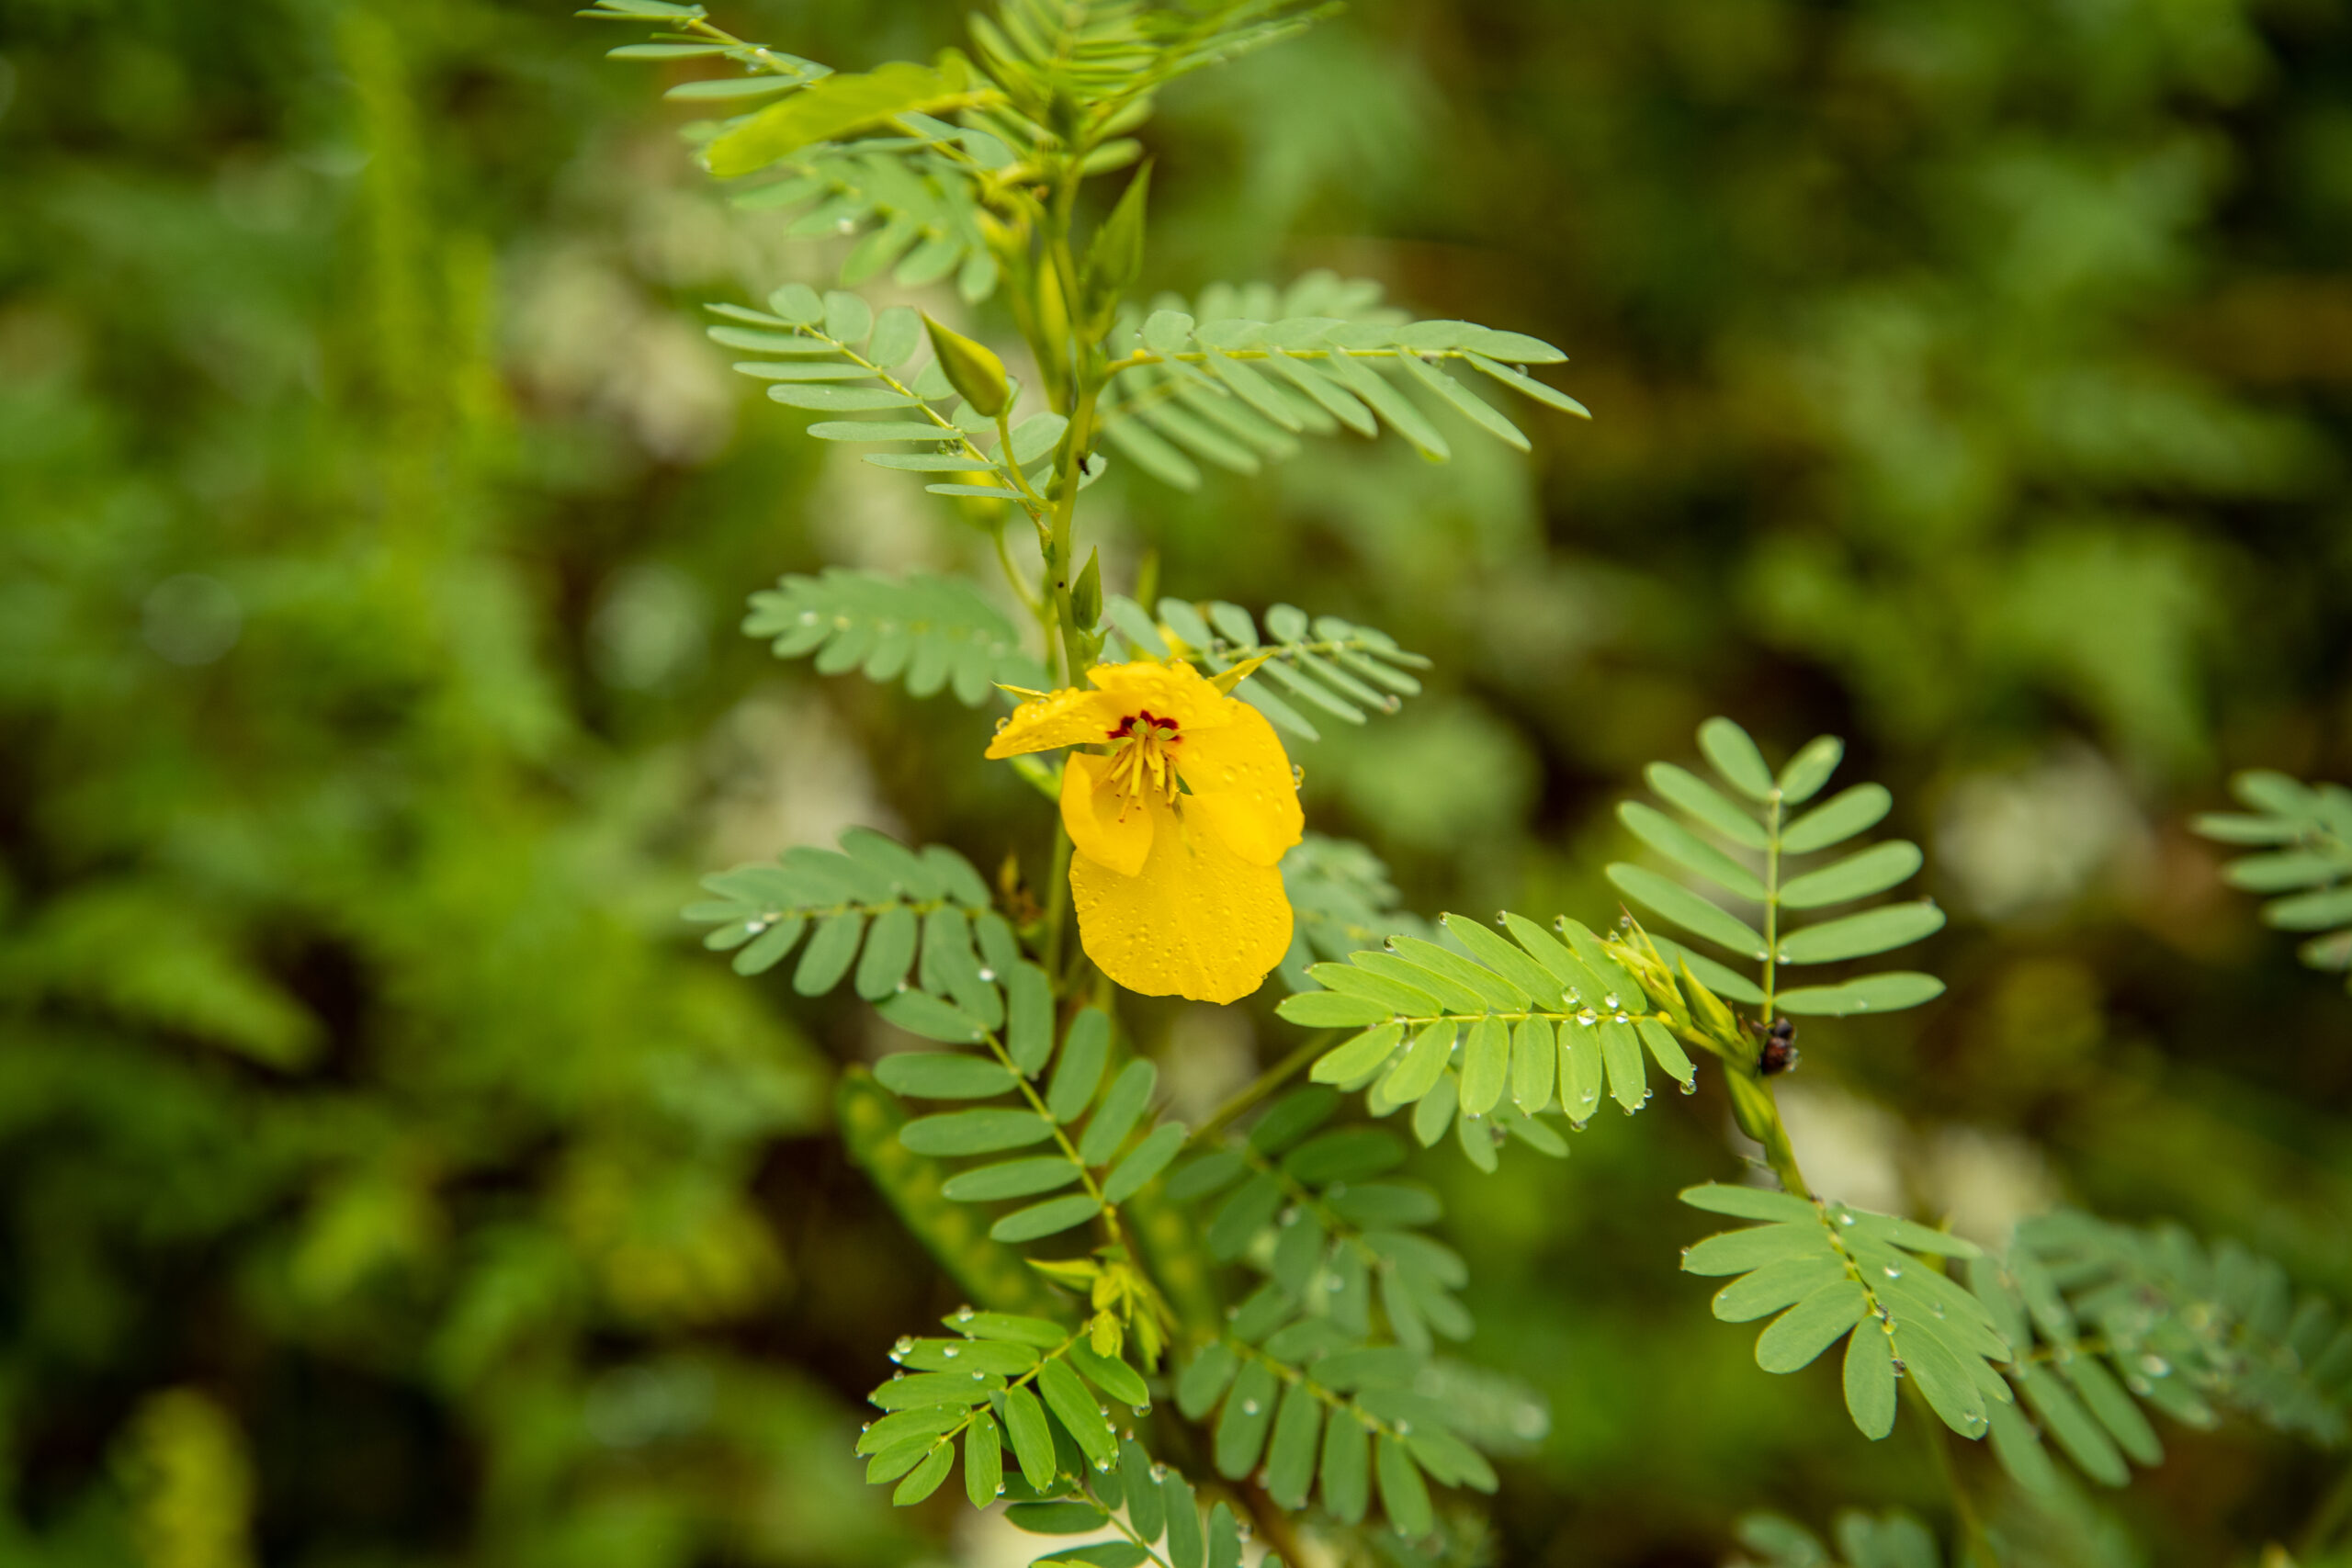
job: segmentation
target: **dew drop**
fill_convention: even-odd
[[[1883,1266],[1882,1271],[1886,1278],[1892,1280],[1900,1278],[1903,1270],[1898,1267],[1893,1265]]]
[[[1009,717],[1000,717],[997,721],[994,732],[1001,733],[1009,726]]]
[[[1335,1276],[1327,1280],[1327,1288],[1330,1292],[1337,1293],[1343,1292],[1345,1288],[1345,1281],[1340,1278]]]
[[[1622,1005],[1619,997],[1613,993],[1604,995],[1603,1005],[1608,1010],[1617,1010]]]
[[[1841,1225],[1851,1226],[1857,1222],[1852,1213],[1841,1211],[1838,1215],[1838,1222]]]
[[[1695,1077],[1679,1081],[1679,1091],[1686,1096],[1693,1095],[1696,1091]]]
[[[891,1381],[895,1382],[903,1380],[906,1374],[902,1371],[898,1371],[893,1373]]]
[[[2162,1378],[2167,1376],[2172,1370],[2168,1361],[2161,1356],[2151,1353],[2143,1356],[2140,1360],[2140,1368],[2151,1378]]]
[[[984,982],[993,982],[997,977],[994,971],[990,968],[984,966],[978,970],[978,977]]]
[[[1588,1123],[1585,1120],[1571,1118],[1570,1125],[1573,1132],[1582,1132]]]
[[[1133,1407],[1135,1416],[1139,1418],[1151,1415],[1152,1407],[1149,1404]]]
[[[1245,1416],[1254,1416],[1261,1413],[1261,1407],[1260,1402],[1254,1399],[1246,1399],[1243,1403],[1242,1408]]]
[[[1907,1364],[1902,1359],[1898,1358],[1892,1360],[1892,1367],[1896,1376],[1900,1377],[1907,1374]]]
[[[1399,1436],[1409,1435],[1412,1429],[1409,1420],[1399,1419],[1396,1424],[1396,1429]]]
[[[1292,772],[1295,788],[1303,788],[1304,783],[1304,770],[1302,765],[1294,764]]]
[[[976,1382],[984,1381],[986,1373],[976,1371],[970,1374],[971,1379]]]
[[[943,1348],[942,1353],[943,1359],[956,1359],[960,1354],[960,1348],[954,1347]]]
[[[818,613],[813,610],[804,610],[799,618],[801,625],[816,625],[820,618]]]
[[[769,922],[764,919],[756,919],[747,922],[746,929],[752,933],[756,935],[765,931],[768,927]]]

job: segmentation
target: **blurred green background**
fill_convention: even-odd
[[[997,862],[1044,842],[1040,804],[978,758],[985,716],[778,663],[732,629],[744,595],[786,570],[984,566],[981,538],[911,486],[809,443],[701,337],[696,306],[828,276],[836,257],[728,209],[690,167],[653,71],[600,58],[636,33],[480,0],[0,0],[0,1562],[161,1568],[658,1568],[1015,1560],[951,1497],[901,1515],[863,1486],[848,1444],[889,1341],[956,1301],[828,1134],[831,1074],[868,1049],[866,1014],[733,976],[675,918],[701,873],[864,822]],[[2260,926],[2184,824],[2239,766],[2351,775],[2352,7],[2335,0],[1367,0],[1307,38],[1170,92],[1155,122],[1153,288],[1332,269],[1383,280],[1397,301],[1552,339],[1591,425],[1534,411],[1532,460],[1468,439],[1450,467],[1351,439],[1184,498],[1120,474],[1091,494],[1114,589],[1156,548],[1166,592],[1345,614],[1437,659],[1434,690],[1396,718],[1300,748],[1312,827],[1374,845],[1414,908],[1613,914],[1614,800],[1719,710],[1783,753],[1823,728],[1851,738],[1849,777],[1885,781],[1953,923],[1922,953],[1952,990],[1917,1015],[1807,1026],[1789,1112],[1815,1182],[1857,1202],[1953,1216],[1973,1235],[2060,1200],[2239,1236],[2352,1299],[2352,1003]],[[1671,1193],[1736,1168],[1713,1092],[1480,1179],[1448,1147],[1422,1158],[1474,1269],[1475,1359],[1543,1389],[1551,1435],[1506,1466],[1492,1551],[1507,1563],[1705,1564],[1743,1509],[1942,1505],[1915,1422],[1869,1446],[1839,1412],[1832,1367],[1767,1379],[1675,1258],[1704,1228]],[[2222,1563],[2292,1534],[2341,1463],[2235,1427],[2167,1435],[2166,1468],[2037,1532],[2052,1562]],[[958,6],[911,0],[737,0],[718,17],[741,34],[853,69],[956,40]],[[1135,1010],[1186,1103],[1207,1103],[1295,1042],[1259,1004]]]

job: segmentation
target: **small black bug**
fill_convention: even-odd
[[[1784,1016],[1776,1019],[1768,1031],[1760,1023],[1750,1021],[1748,1028],[1762,1038],[1758,1065],[1761,1074],[1770,1076],[1791,1070],[1798,1065],[1800,1055],[1795,1043],[1797,1030],[1792,1021]]]

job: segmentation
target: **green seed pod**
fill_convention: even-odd
[[[1126,288],[1132,286],[1141,272],[1144,254],[1145,210],[1151,168],[1147,164],[1131,181],[1117,204],[1093,237],[1085,264],[1083,280],[1084,308],[1090,318],[1107,318]]]
[[[1080,628],[1091,630],[1100,623],[1103,612],[1098,549],[1091,553],[1072,591],[1072,605],[1074,617]]]
[[[982,416],[993,419],[1006,413],[1012,400],[1012,388],[1001,359],[984,345],[944,326],[927,315],[924,319],[934,354],[953,388]]]

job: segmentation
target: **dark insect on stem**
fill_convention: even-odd
[[[1767,1077],[1791,1070],[1798,1065],[1800,1055],[1795,1043],[1797,1031],[1793,1022],[1785,1016],[1776,1019],[1768,1029],[1758,1021],[1749,1021],[1747,1027],[1762,1040],[1758,1061],[1758,1072]]]

